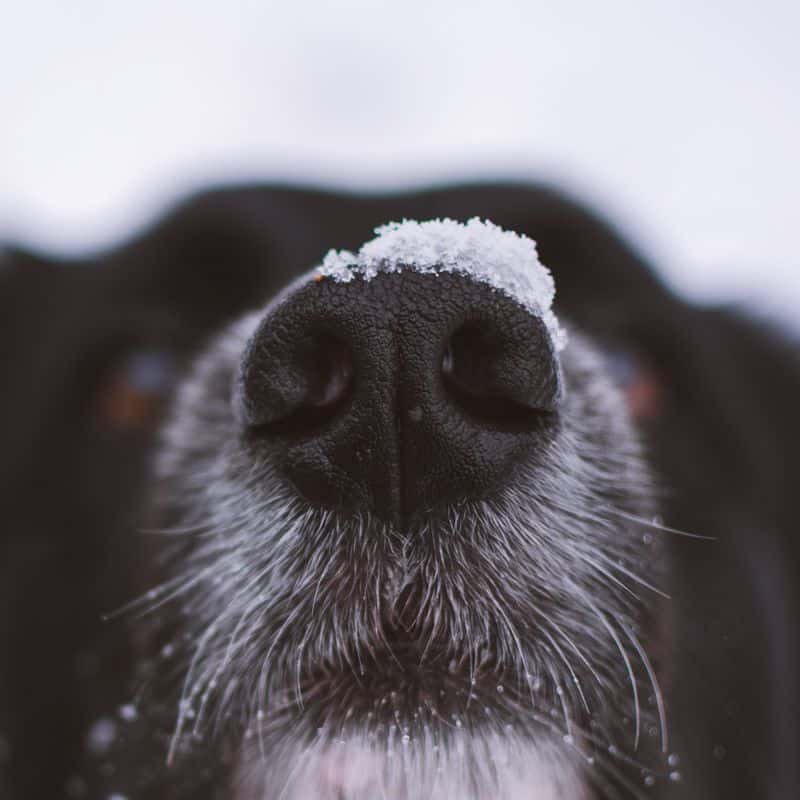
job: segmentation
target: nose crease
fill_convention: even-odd
[[[398,502],[397,515],[398,529],[402,531],[406,529],[408,520],[408,499],[406,489],[408,482],[402,466],[407,462],[408,455],[405,444],[405,437],[406,421],[404,417],[405,400],[404,395],[404,383],[402,379],[403,368],[400,337],[396,335],[393,342],[395,380],[393,401],[394,421],[394,430],[398,455],[397,474],[397,498]]]

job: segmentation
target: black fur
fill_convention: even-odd
[[[669,637],[665,640],[672,749],[680,756],[681,782],[655,790],[680,798],[791,798],[799,785],[797,616],[800,567],[793,492],[800,456],[800,362],[797,349],[776,332],[728,309],[700,309],[674,296],[606,224],[547,188],[484,185],[397,196],[363,197],[284,188],[251,187],[220,190],[194,198],[121,248],[68,264],[9,247],[0,263],[0,443],[0,511],[4,524],[0,547],[0,796],[9,798],[102,797],[126,764],[86,752],[90,728],[132,697],[135,627],[101,617],[128,602],[152,568],[141,536],[131,532],[139,511],[158,412],[127,417],[108,413],[109,395],[128,356],[143,350],[170,355],[179,369],[226,322],[263,302],[332,247],[355,248],[389,219],[481,216],[538,240],[541,257],[557,278],[557,307],[606,349],[630,353],[658,377],[659,413],[642,422],[647,452],[666,492],[665,524],[713,538],[713,542],[669,536],[672,566]],[[198,786],[214,784],[197,768],[192,783],[177,780],[152,797],[200,797]],[[219,754],[204,754],[204,768],[217,772]],[[135,747],[127,746],[125,758],[136,761]],[[165,742],[146,743],[162,754]]]

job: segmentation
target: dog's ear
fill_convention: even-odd
[[[171,318],[185,339],[184,344],[192,345],[192,337],[203,337],[245,311],[261,306],[270,295],[292,277],[295,259],[286,257],[285,241],[292,236],[293,219],[269,193],[242,189],[228,192],[210,190],[181,203],[150,229],[142,232],[125,245],[99,261],[108,296],[130,309],[132,313],[161,314]]]
[[[63,777],[80,746],[84,733],[75,708],[79,706],[70,677],[71,660],[82,644],[88,614],[76,599],[75,585],[89,585],[95,561],[70,502],[70,494],[79,482],[78,458],[71,462],[66,449],[81,435],[69,410],[73,401],[64,388],[74,384],[75,355],[81,348],[70,323],[80,300],[75,274],[65,265],[17,246],[0,249],[0,510],[0,584],[4,601],[0,605],[0,726],[15,751],[47,753],[48,767],[60,781],[51,780],[53,795],[63,790]],[[15,788],[7,794],[37,797],[36,776],[13,758],[4,774]],[[0,777],[0,795],[7,788]],[[64,749],[62,741],[75,742]]]
[[[45,418],[69,363],[73,336],[69,322],[78,299],[75,283],[67,267],[57,261],[18,247],[0,248],[0,386],[0,439],[3,443],[3,453],[0,459],[0,485],[5,489],[13,477],[24,472],[25,464],[35,447],[32,440],[39,422]]]

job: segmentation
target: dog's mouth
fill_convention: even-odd
[[[418,730],[429,724],[447,736],[454,730],[506,726],[525,733],[550,726],[564,735],[595,720],[616,696],[629,697],[620,716],[641,714],[638,684],[650,680],[637,637],[645,639],[640,604],[620,579],[635,575],[635,553],[619,546],[642,536],[578,501],[581,484],[555,505],[542,468],[530,466],[531,473],[495,499],[453,509],[402,535],[378,520],[342,517],[310,508],[288,492],[276,500],[268,532],[247,513],[241,522],[193,541],[184,561],[187,594],[178,594],[191,621],[205,620],[190,639],[178,734],[201,730],[210,717],[229,719],[254,736],[296,729],[338,731],[354,727],[386,737],[395,725]],[[615,562],[597,545],[601,536],[617,547]],[[573,505],[569,517],[560,508],[568,502]]]
[[[529,703],[531,691],[540,689],[542,681],[531,674],[521,675],[510,665],[500,664],[495,644],[488,638],[459,644],[449,630],[443,630],[433,637],[421,621],[424,612],[419,603],[421,590],[407,585],[398,597],[396,604],[379,619],[367,645],[358,649],[356,658],[320,661],[303,669],[293,687],[288,687],[283,700],[290,700],[295,712],[306,713],[317,708],[319,724],[336,724],[344,720],[367,721],[378,726],[395,723],[401,717],[409,721],[427,718],[458,727],[475,722],[475,716],[485,716],[488,709],[494,709],[504,717],[503,708],[524,699]],[[343,649],[352,651],[351,643],[346,643]]]
[[[399,730],[418,731],[428,726],[446,737],[457,730],[511,729],[531,733],[544,727],[568,734],[581,717],[581,684],[590,685],[593,679],[585,664],[565,651],[539,615],[538,603],[551,605],[553,614],[561,613],[553,603],[566,604],[566,598],[545,597],[529,586],[526,609],[513,608],[500,589],[491,606],[478,607],[485,598],[470,593],[470,582],[498,587],[504,583],[498,572],[471,573],[454,559],[438,587],[422,567],[400,570],[386,569],[384,590],[370,598],[346,592],[347,603],[335,588],[326,586],[326,594],[336,596],[336,602],[316,601],[314,615],[326,632],[313,645],[301,634],[271,651],[270,658],[283,662],[280,681],[265,681],[250,699],[250,730],[261,735],[300,723],[307,731],[327,731],[334,735],[346,729],[367,730],[381,739]],[[468,609],[472,604],[477,612],[471,620]]]
[[[191,616],[207,619],[191,640],[177,726],[171,737],[171,759],[190,754],[197,741],[226,729],[234,750],[261,764],[265,753],[280,754],[293,741],[294,753],[316,752],[320,764],[339,764],[334,744],[369,758],[371,776],[382,774],[388,753],[406,751],[420,770],[429,753],[457,753],[458,742],[492,743],[504,754],[509,747],[525,765],[525,752],[573,758],[589,763],[629,749],[634,736],[644,738],[654,724],[655,707],[643,707],[648,678],[643,663],[624,664],[637,658],[620,620],[612,616],[611,595],[593,620],[578,577],[556,574],[564,557],[541,546],[538,566],[525,552],[535,538],[524,536],[524,528],[547,516],[543,505],[527,519],[509,517],[508,504],[495,503],[497,517],[519,527],[515,540],[503,541],[500,525],[487,508],[461,509],[460,524],[416,531],[416,544],[395,549],[383,523],[360,525],[322,514],[316,527],[313,513],[299,505],[287,520],[283,555],[274,549],[259,565],[247,556],[255,551],[252,529],[237,544],[235,532],[216,532],[207,541],[214,559],[196,562],[188,580],[206,572]],[[291,530],[296,542],[325,550],[311,564],[290,548]],[[230,599],[246,591],[249,605],[233,615]],[[278,555],[284,564],[294,564],[295,574],[274,570]],[[638,688],[640,709],[629,699],[633,682]],[[235,556],[229,566],[223,550],[230,545]],[[269,571],[259,593],[256,575]],[[553,578],[550,592],[543,587],[546,574]],[[630,656],[619,656],[614,638]]]

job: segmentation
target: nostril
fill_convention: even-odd
[[[312,376],[309,382],[306,396],[301,400],[300,407],[308,409],[332,409],[339,405],[349,390],[353,375],[352,359],[348,348],[341,341],[333,340],[319,346],[313,356]]]
[[[243,376],[240,392],[245,405],[258,410],[256,414],[245,414],[244,421],[249,432],[256,434],[274,434],[301,435],[314,432],[335,418],[342,410],[351,394],[353,379],[353,361],[351,352],[345,343],[330,335],[313,339],[291,354],[287,364],[277,359],[261,368],[254,379],[248,381],[248,376]]]
[[[516,340],[493,323],[480,321],[463,324],[447,341],[441,360],[442,379],[446,392],[462,411],[486,424],[501,428],[533,425],[541,421],[542,417],[556,410],[558,398],[558,378],[556,360],[547,358],[546,347],[531,347],[529,342]]]

